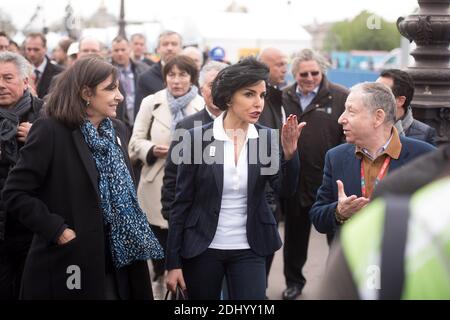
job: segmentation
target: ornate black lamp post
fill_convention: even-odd
[[[125,0],[121,0],[120,14],[119,23],[119,30],[118,35],[123,37],[126,38],[126,33],[125,28],[126,24],[125,17]]]
[[[450,137],[450,48],[450,0],[418,0],[420,8],[417,13],[398,19],[397,26],[401,34],[408,39],[417,43],[417,48],[411,54],[415,59],[415,63],[405,70],[410,73],[415,82],[415,95],[412,104],[416,118],[431,125],[437,129],[440,143],[448,141]]]

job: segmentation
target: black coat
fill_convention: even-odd
[[[297,115],[299,122],[307,122],[306,126],[303,130],[299,141],[298,150],[302,169],[300,173],[299,184],[296,197],[299,200],[301,207],[308,208],[314,203],[317,191],[322,182],[325,155],[328,150],[342,143],[345,138],[343,132],[342,126],[338,124],[338,119],[345,109],[345,102],[348,95],[347,89],[339,85],[330,82],[324,77],[316,96],[308,106],[302,111],[296,91],[297,83],[283,90],[283,104],[287,117],[291,114]]]
[[[41,75],[36,89],[38,97],[42,99],[42,98],[46,96],[52,84],[52,80],[54,76],[58,75],[60,73],[64,70],[62,67],[52,63],[48,57],[44,58],[47,59],[47,64],[42,75]]]
[[[102,213],[100,206],[98,184],[98,174],[94,160],[79,128],[72,130],[54,119],[39,119],[33,126],[28,137],[27,144],[22,148],[19,161],[8,177],[3,193],[8,211],[35,233],[28,257],[25,265],[22,282],[22,299],[103,299],[105,294],[105,272],[108,252],[105,248],[105,236]],[[148,299],[152,297],[146,261],[139,261],[126,268],[129,279],[131,299]],[[81,290],[69,290],[66,283],[70,274],[67,273],[70,266],[79,266],[81,273]],[[114,124],[128,168],[130,167],[127,151],[126,127],[120,121],[114,120]],[[77,238],[62,246],[56,245],[56,239],[63,229],[64,224],[76,232]]]
[[[217,229],[222,198],[223,186],[223,159],[223,142],[212,139],[212,141],[202,141],[202,155],[211,154],[214,146],[216,163],[210,164],[204,161],[200,164],[179,164],[176,186],[176,197],[173,203],[169,223],[166,264],[168,270],[182,268],[182,259],[188,259],[198,256],[206,250],[212,241]],[[294,193],[297,183],[299,168],[299,162],[297,154],[289,161],[282,160],[278,170],[273,174],[262,175],[262,169],[272,164],[262,165],[260,156],[254,164],[248,163],[247,223],[246,227],[248,243],[255,254],[262,256],[271,255],[282,246],[275,219],[267,204],[264,191],[267,181],[270,181],[272,188],[278,192],[286,194]],[[270,129],[255,125],[260,135],[258,139],[249,139],[248,153],[250,159],[255,155],[259,154],[259,145],[256,150],[252,148],[254,142],[264,144],[270,150],[271,133]],[[190,130],[191,136],[190,153],[194,162],[194,152],[197,147],[193,137],[203,137],[204,132],[212,130],[213,122],[202,127],[198,127]],[[269,130],[263,141],[263,129]]]
[[[134,116],[135,118],[140,107],[141,101],[143,99],[138,99],[138,91],[137,93],[139,79],[142,74],[150,69],[148,65],[142,62],[136,62],[132,60],[130,62],[134,78],[135,91],[134,112]],[[128,115],[126,111],[127,107],[126,98],[127,94],[123,83],[120,81],[119,85],[119,89],[124,98],[117,110],[117,119],[121,120],[127,125],[130,130],[130,137],[131,133],[134,123],[134,118],[133,122],[128,119]]]
[[[172,204],[175,198],[175,192],[177,172],[177,166],[172,160],[171,154],[174,146],[178,143],[181,139],[172,141],[166,162],[164,171],[163,184],[161,191],[161,201],[162,207],[161,212],[164,218],[167,220],[169,219],[170,212]],[[194,128],[195,122],[201,122],[200,126],[207,124],[213,121],[213,120],[208,113],[205,108],[198,112],[192,115],[185,118],[177,124],[176,129],[183,129],[188,130]]]
[[[137,105],[136,114],[138,113],[141,103],[144,98],[161,90],[166,87],[163,77],[162,70],[162,66],[161,62],[160,62],[150,67],[150,69],[146,71],[141,74],[138,80],[136,91],[136,103]]]
[[[9,218],[8,227],[6,228],[7,213],[6,212],[3,200],[0,200],[0,240],[5,237],[5,233],[8,234],[8,237],[21,238],[26,237],[31,239],[31,232],[16,220]],[[28,122],[32,123],[40,116],[41,108],[42,110],[43,101],[36,97],[32,96],[31,104],[31,108],[29,112],[22,116],[19,120],[20,123],[24,122]],[[14,163],[12,163],[8,160],[3,158],[0,152],[0,189],[3,189],[4,186],[9,173]],[[24,144],[18,141],[18,149],[22,148]]]
[[[405,134],[407,137],[417,139],[431,144],[435,146],[437,142],[437,134],[435,129],[428,125],[415,119],[414,119],[410,127],[406,130],[405,129]]]
[[[283,109],[282,102],[283,104],[282,97],[282,91],[272,86],[268,85],[266,95],[264,108],[260,116],[258,123],[264,126],[275,129],[281,129],[282,125],[282,107]]]

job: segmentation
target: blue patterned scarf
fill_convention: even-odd
[[[105,226],[109,224],[111,232],[109,236],[113,261],[116,268],[121,268],[137,260],[163,259],[163,250],[151,230],[145,215],[139,207],[133,182],[126,165],[122,151],[117,143],[115,131],[111,120],[107,118],[101,122],[97,130],[91,122],[87,121],[80,127],[86,142],[92,153],[99,175],[99,189]]]

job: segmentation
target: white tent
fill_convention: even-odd
[[[162,25],[167,29],[172,29],[181,32],[183,35],[185,44],[197,44],[202,48],[206,47],[211,48],[219,46],[225,49],[227,59],[233,62],[237,61],[240,57],[240,53],[247,51],[256,51],[268,47],[276,47],[289,55],[304,48],[311,47],[311,36],[299,23],[288,18],[279,20],[275,25],[271,17],[258,14],[242,13],[233,13],[223,12],[221,13],[214,13],[207,15],[202,15],[187,17],[176,17],[163,20]]]

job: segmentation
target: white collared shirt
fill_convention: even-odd
[[[39,75],[41,78],[43,74],[47,65],[48,61],[47,62],[47,57],[44,57],[44,59],[42,63],[37,67],[34,68],[34,70],[38,70],[39,71]]]
[[[377,152],[374,156],[370,154],[370,152],[365,148],[361,148],[362,152],[371,160],[373,161],[387,149],[393,137],[393,135],[392,133],[390,137],[387,141]]]
[[[233,141],[228,137],[224,129],[223,124],[224,113],[214,120],[213,129],[214,140],[219,140],[224,142],[223,188],[221,206],[218,224],[215,236],[208,248],[226,250],[237,250],[250,248],[247,238],[246,223],[247,225],[247,208],[248,174],[248,139],[255,139],[259,136],[254,124],[249,124],[244,145],[239,155],[237,165],[235,165]]]

